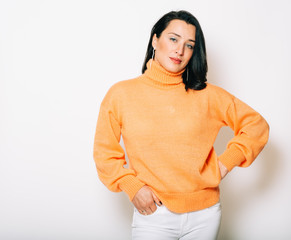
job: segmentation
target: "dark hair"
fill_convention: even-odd
[[[142,69],[143,74],[147,68],[146,65],[149,60],[152,56],[153,53],[152,40],[155,33],[158,39],[163,32],[171,21],[176,19],[185,21],[186,23],[194,25],[196,28],[195,44],[192,56],[182,76],[186,91],[188,88],[196,90],[200,90],[205,88],[207,79],[206,78],[207,71],[208,69],[207,64],[205,43],[204,36],[202,30],[198,21],[192,14],[186,11],[171,11],[158,20],[156,24],[152,28],[150,37],[145,58]]]

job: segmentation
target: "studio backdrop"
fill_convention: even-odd
[[[79,240],[126,240],[131,238],[131,224],[133,207],[124,193],[113,193],[106,189],[98,178],[93,158],[93,141],[100,103],[110,87],[117,82],[139,76],[152,26],[162,15],[171,10],[187,10],[198,18],[205,35],[209,68],[208,81],[225,89],[261,113],[268,122],[271,130],[268,145],[249,168],[236,168],[221,182],[222,223],[218,239],[225,240],[291,239],[291,203],[290,118],[290,83],[291,43],[290,21],[291,2],[286,0],[233,0],[131,1],[96,1],[42,0],[10,1],[0,0],[0,239],[11,240],[66,239]],[[222,152],[233,133],[227,128],[223,128],[216,141],[215,148],[218,153]]]

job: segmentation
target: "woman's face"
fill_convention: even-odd
[[[162,33],[158,39],[155,33],[154,37],[153,35],[152,45],[155,50],[155,55],[154,60],[167,70],[174,73],[183,70],[187,65],[193,53],[194,46],[195,42],[195,36],[196,30],[195,25],[189,24],[182,20],[172,20],[167,27]]]

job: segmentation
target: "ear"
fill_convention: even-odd
[[[152,39],[152,46],[155,50],[156,49],[157,43],[158,38],[157,37],[155,33]]]

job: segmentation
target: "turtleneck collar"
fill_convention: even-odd
[[[183,83],[182,74],[184,72],[184,68],[182,71],[175,73],[170,72],[165,69],[157,62],[151,59],[147,62],[147,68],[145,72],[144,73],[145,78],[144,78],[147,83],[149,83],[155,86],[163,88],[174,88]]]

